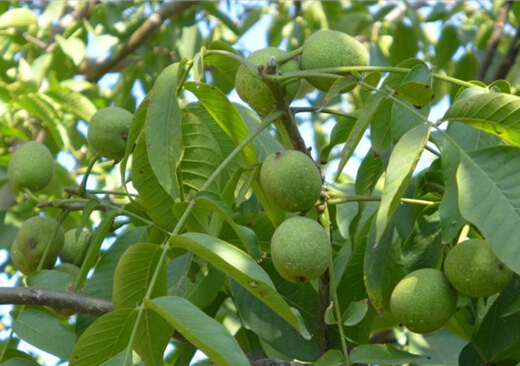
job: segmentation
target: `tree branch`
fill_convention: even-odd
[[[507,20],[508,15],[513,5],[513,1],[506,1],[500,8],[497,17],[495,21],[493,30],[487,44],[487,51],[483,59],[481,68],[478,77],[479,80],[484,80],[486,74],[491,64],[494,57],[500,41],[502,37],[502,30]]]
[[[36,305],[48,306],[55,309],[72,309],[79,313],[94,315],[102,315],[114,309],[113,308],[111,302],[106,300],[92,297],[72,292],[60,291],[41,288],[11,287],[0,287],[0,304],[13,304]]]
[[[520,24],[516,29],[515,34],[509,45],[508,49],[497,70],[493,78],[493,80],[503,79],[507,77],[507,75],[511,69],[514,65],[518,54],[520,50]]]
[[[80,66],[80,70],[86,71],[86,79],[92,82],[96,82],[106,73],[112,69],[127,56],[146,42],[151,35],[158,30],[164,21],[199,3],[199,1],[174,1],[166,2],[161,6],[159,10],[150,15],[148,19],[123,43],[117,49],[115,55],[111,58],[101,60],[99,64],[89,69],[84,65]]]

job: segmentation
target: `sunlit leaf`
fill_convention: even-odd
[[[268,274],[248,255],[236,247],[217,238],[208,235],[195,233],[187,233],[182,235],[175,235],[170,238],[170,245],[173,247],[180,247],[191,251],[200,257],[206,260],[238,282],[249,291],[273,310],[296,329],[303,331],[298,319],[281,296],[277,292]]]
[[[502,93],[485,93],[470,96],[466,98],[455,101],[445,113],[443,120],[462,122],[497,136],[514,145],[520,146],[520,97],[514,95]]]
[[[382,195],[380,207],[377,214],[376,221],[376,243],[380,239],[388,223],[396,209],[422,153],[429,136],[429,126],[425,124],[421,124],[406,133],[398,142],[392,152],[386,172],[384,189]]]
[[[145,301],[145,306],[149,309],[154,311],[158,314],[175,329],[194,345],[220,366],[248,366],[250,363],[240,348],[237,342],[225,327],[183,298],[172,296],[167,296]]]

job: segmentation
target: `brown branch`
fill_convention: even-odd
[[[114,56],[110,58],[103,59],[97,66],[87,70],[86,75],[86,79],[92,82],[96,82],[106,73],[114,68],[119,62],[146,42],[151,35],[158,30],[164,21],[199,3],[199,1],[171,1],[163,4],[159,10],[150,15],[148,19],[123,43],[118,47]],[[85,67],[80,67],[80,69],[85,70]]]
[[[484,80],[486,74],[489,68],[496,53],[499,44],[502,37],[502,32],[503,28],[507,21],[508,15],[513,5],[513,1],[506,1],[500,8],[496,19],[494,25],[492,33],[488,41],[487,46],[487,51],[483,59],[481,68],[478,77],[479,80]]]
[[[323,275],[319,277],[318,282],[318,315],[317,320],[318,338],[318,346],[321,354],[325,354],[331,347],[330,340],[330,335],[329,330],[325,321],[325,314],[330,304],[330,277],[328,269]]]
[[[48,306],[55,309],[72,309],[79,313],[94,315],[102,315],[112,310],[112,306],[111,302],[106,300],[92,297],[72,292],[61,291],[39,288],[13,287],[0,287],[0,304],[15,304]]]
[[[509,45],[508,49],[497,70],[492,80],[505,79],[509,72],[514,65],[516,61],[517,56],[520,50],[520,24],[516,29],[515,34]]]

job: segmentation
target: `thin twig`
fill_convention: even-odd
[[[503,79],[506,78],[509,72],[514,65],[516,61],[517,56],[520,50],[520,25],[517,26],[515,34],[513,38],[510,42],[508,49],[497,70],[493,78],[493,80]]]
[[[479,80],[484,80],[486,74],[490,66],[495,55],[500,41],[502,37],[502,31],[505,24],[506,24],[508,15],[513,5],[513,1],[506,1],[500,8],[496,19],[494,25],[492,33],[488,41],[487,46],[487,51],[483,59],[481,68],[478,77]]]
[[[112,69],[127,56],[146,42],[152,34],[158,30],[164,21],[174,16],[199,3],[199,1],[171,1],[163,3],[159,10],[150,15],[146,21],[123,43],[119,46],[114,56],[103,60],[97,65],[86,71],[86,79],[92,82],[96,82],[106,73]]]

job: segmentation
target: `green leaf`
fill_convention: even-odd
[[[52,89],[47,92],[47,95],[51,97],[55,102],[59,104],[62,109],[71,113],[80,119],[85,121],[89,121],[91,117],[97,110],[96,106],[91,102],[91,100],[82,94],[71,90],[65,87],[62,87],[58,89]]]
[[[164,358],[164,352],[174,331],[173,326],[169,323],[164,321],[163,317],[162,317],[154,311],[146,308],[142,310],[142,315],[137,325],[136,334],[136,338],[134,339],[133,346],[146,365],[155,366],[155,365],[159,366],[164,365],[163,356]]]
[[[56,36],[56,40],[62,51],[65,55],[71,59],[74,65],[78,67],[86,56],[86,45],[81,39],[73,37],[66,39],[58,34]]]
[[[435,268],[442,258],[442,242],[440,218],[438,210],[438,205],[430,205],[422,210],[416,219],[414,228],[412,233],[405,241],[402,248],[403,262],[405,268],[408,273],[421,268]]]
[[[385,99],[385,94],[378,92],[369,97],[368,101],[352,129],[344,146],[338,168],[336,173],[335,180],[337,180],[348,161],[353,154],[356,148],[373,118],[376,112],[382,104]]]
[[[67,273],[57,270],[41,270],[32,274],[26,278],[27,285],[30,287],[37,287],[58,290],[65,291],[69,291],[73,287],[75,282],[75,278],[71,274]]]
[[[133,365],[131,351],[130,349],[126,348],[125,350],[117,354],[117,355],[102,363],[101,366],[131,366]]]
[[[430,69],[424,64],[418,64],[411,69],[402,82],[395,90],[396,95],[410,103],[417,108],[423,107],[432,101],[434,91],[432,87],[432,74]]]
[[[157,279],[151,295],[152,298],[162,296],[166,294],[166,268],[164,265],[159,269],[157,269],[158,265],[163,249],[161,246],[155,244],[141,243],[136,243],[128,248],[124,253],[117,266],[114,275],[114,291],[112,300],[114,308],[133,308],[144,298],[155,272],[159,271]]]
[[[393,40],[389,50],[389,61],[391,65],[397,65],[402,61],[411,58],[415,56],[419,50],[418,42],[419,44],[418,35],[413,27],[404,22],[400,21],[395,24],[395,30],[392,32]]]
[[[133,115],[132,120],[129,131],[124,158],[120,161],[120,175],[122,184],[127,192],[126,179],[126,169],[129,157],[132,152],[137,141],[139,136],[144,128],[146,121],[146,116],[148,108],[150,101],[150,93],[148,93],[143,100],[139,105],[137,109]]]
[[[520,278],[516,275],[509,285],[501,293],[487,312],[478,329],[473,337],[474,344],[480,355],[487,361],[491,361],[496,359],[500,353],[508,349],[518,341],[518,335],[520,332],[520,314],[505,316],[504,315],[515,301],[520,295]]]
[[[40,366],[39,364],[34,361],[26,359],[18,358],[11,358],[6,361],[1,363],[0,366]]]
[[[353,363],[377,364],[394,365],[401,365],[413,362],[420,362],[424,357],[404,351],[398,350],[393,345],[379,344],[367,344],[363,345],[359,345],[352,350],[350,354],[350,361]]]
[[[27,28],[32,25],[37,25],[38,21],[37,17],[31,9],[27,8],[14,8],[0,15],[0,30],[10,28]]]
[[[194,198],[196,203],[204,206],[217,212],[228,224],[233,230],[243,244],[248,253],[254,260],[258,261],[263,258],[264,254],[260,247],[260,243],[255,233],[247,227],[236,224],[232,217],[233,214],[229,207],[225,204],[219,196],[208,192],[199,192]]]
[[[98,259],[100,249],[110,229],[115,218],[119,213],[115,210],[110,210],[103,215],[102,220],[93,232],[89,244],[86,256],[81,266],[80,271],[77,277],[76,285],[76,289],[81,289],[86,281],[90,269],[94,266]]]
[[[245,139],[249,134],[249,130],[237,109],[221,91],[215,87],[204,83],[196,84],[192,82],[188,82],[184,84],[185,89],[193,93],[214,119],[219,125],[233,141],[237,145]],[[248,144],[243,151],[244,155],[248,163],[252,165],[258,163],[258,159],[255,152],[253,144]]]
[[[342,315],[342,321],[345,326],[353,326],[361,322],[367,313],[368,309],[368,304],[366,300],[361,300],[363,301],[351,302],[346,310]]]
[[[233,299],[242,322],[247,329],[251,329],[259,338],[277,351],[291,358],[309,361],[315,360],[319,356],[318,337],[305,338],[297,331],[250,292],[235,281],[230,281]],[[297,306],[309,327],[309,332],[316,335],[318,320],[316,316],[318,312],[317,295],[310,283],[295,285],[282,280],[276,282],[280,291],[284,290],[284,295],[292,305]],[[271,262],[269,267],[274,268]],[[272,277],[276,277],[275,272]],[[264,262],[268,262],[267,258]]]
[[[375,233],[374,224],[368,234],[364,263],[364,277],[366,290],[371,302],[377,311],[380,312],[384,309],[388,308],[390,296],[393,289],[405,273],[399,265],[400,255],[400,244],[398,240],[394,241],[393,238],[394,229],[393,225],[388,225],[379,241],[374,240]]]
[[[160,73],[155,82],[151,94],[150,102],[147,111],[145,128],[146,134],[146,143],[149,162],[158,182],[171,197],[175,198],[179,196],[179,188],[177,174],[177,168],[180,163],[183,152],[183,146],[181,116],[180,108],[177,99],[177,88],[179,81],[180,73],[183,69],[180,63],[176,63],[169,66]]]
[[[457,177],[459,204],[463,217],[475,225],[487,240],[496,256],[515,272],[520,273],[520,247],[517,242],[520,235],[520,187],[518,183],[520,179],[520,171],[518,167],[520,163],[520,149],[509,146],[498,146],[475,151],[462,155],[461,163],[457,172]]]
[[[181,334],[196,347],[206,354],[209,358],[220,366],[247,366],[250,364],[248,360],[233,337],[225,327],[183,298],[171,296],[157,298],[151,301],[145,299],[145,307],[156,312],[177,331]]]
[[[484,131],[495,135],[516,146],[520,146],[520,97],[514,95],[502,93],[484,93],[471,96],[455,101],[446,112],[442,119],[445,121],[455,121],[465,123]]]
[[[336,117],[336,123],[333,128],[330,135],[330,141],[328,145],[324,146],[320,152],[319,159],[318,161],[322,162],[326,162],[329,160],[329,156],[333,148],[337,145],[346,141],[348,137],[351,132],[356,121],[355,117]]]
[[[329,350],[324,354],[317,360],[311,365],[315,366],[341,366],[345,364],[343,353],[338,350],[333,349]]]
[[[117,309],[102,316],[93,323],[82,335],[78,340],[70,358],[70,366],[86,366],[99,365],[115,356],[128,347],[137,316],[137,309]]]
[[[88,280],[85,285],[82,293],[90,295],[94,297],[110,300],[112,297],[114,272],[119,261],[126,249],[138,242],[145,242],[148,238],[146,227],[138,227],[128,231],[119,236],[107,251],[103,255],[96,266],[93,274]]]
[[[174,201],[170,195],[164,189],[159,183],[152,170],[146,148],[146,140],[143,133],[138,140],[133,154],[132,167],[132,181],[133,185],[139,194],[139,201],[137,201],[143,208],[147,215],[153,220],[156,225],[168,230],[172,229],[176,221],[175,217],[171,212]]]
[[[429,126],[425,124],[421,124],[408,131],[397,143],[391,154],[386,172],[385,182],[380,205],[376,218],[376,243],[379,241],[389,221],[392,217],[409,182],[429,136]]]
[[[298,319],[281,296],[277,292],[268,274],[249,256],[244,252],[234,246],[214,237],[208,235],[195,233],[187,233],[182,235],[175,235],[170,238],[170,243],[171,247],[178,247],[186,249],[193,252],[200,257],[206,260],[238,282],[295,328],[303,332]]]
[[[25,308],[20,313],[13,324],[12,328],[18,337],[38,348],[44,351],[52,354],[62,359],[68,359],[70,356],[74,347],[74,343],[75,339],[72,330],[67,326],[63,324],[61,320],[46,311],[32,308]]]
[[[183,113],[182,131],[184,142],[184,152],[180,166],[182,177],[182,182],[184,186],[184,190],[187,194],[191,190],[199,191],[200,189],[224,159],[220,149],[210,130],[202,120],[196,114],[190,113]],[[220,182],[216,179],[208,189],[209,191],[216,192],[220,192]]]
[[[435,65],[440,68],[444,68],[452,59],[452,57],[455,53],[461,44],[458,35],[458,27],[452,24],[447,24],[441,29],[441,34],[437,43],[435,46],[435,58],[436,62]]]

